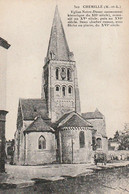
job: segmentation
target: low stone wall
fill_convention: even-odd
[[[108,155],[107,156],[108,160],[129,160],[129,150],[116,150],[114,151],[108,151]]]

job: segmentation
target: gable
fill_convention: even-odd
[[[62,122],[58,123],[58,127],[92,127],[92,125],[87,121],[82,118],[78,113],[72,112],[73,113],[69,113],[65,119],[64,119],[60,121]]]
[[[88,122],[86,122],[76,115],[73,115],[68,121],[61,126],[62,127],[92,127],[90,123]]]
[[[23,131],[26,132],[52,132],[53,134],[54,130],[54,129],[51,128],[49,124],[50,123],[45,122],[41,117],[36,117],[34,121]]]
[[[67,113],[62,116],[56,123],[56,127],[57,126],[61,123],[66,121],[64,120],[68,120],[68,117],[71,116],[72,113],[75,113],[73,111],[68,113]]]

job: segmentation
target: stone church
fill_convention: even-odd
[[[37,99],[20,99],[19,101],[17,121],[17,129],[15,133],[15,141],[14,164],[27,165],[33,165],[53,163],[92,163],[94,151],[107,152],[107,142],[105,122],[104,116],[96,108],[95,112],[89,112],[81,114],[80,100],[76,64],[73,53],[69,49],[61,20],[59,14],[57,6],[56,8],[51,31],[47,54],[45,59],[45,63],[43,67],[42,82],[42,91],[41,98]]]

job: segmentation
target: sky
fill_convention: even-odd
[[[121,4],[124,11],[124,16],[123,23],[120,27],[114,28],[109,27],[105,28],[94,28],[90,27],[82,28],[67,27],[67,14],[73,9],[74,5],[95,4],[95,1],[89,0],[85,1],[83,0],[77,1],[73,0],[67,1],[33,0],[0,0],[0,36],[8,41],[12,45],[7,51],[7,65],[6,80],[7,84],[6,97],[6,109],[10,112],[7,114],[6,129],[6,139],[12,139],[16,130],[16,124],[18,104],[19,98],[40,98],[41,94],[41,85],[42,71],[47,50],[54,13],[56,4],[57,4],[70,50],[74,53],[74,57],[76,61],[79,87],[80,91],[81,109],[82,112],[87,112],[94,111],[97,107],[101,113],[102,112],[106,120],[106,128],[108,137],[112,137],[116,130],[122,130],[124,127],[124,123],[129,123],[129,59],[129,40],[128,36],[129,32],[129,12],[127,8],[129,8],[129,2],[121,0],[113,1],[109,0],[108,3],[115,4]],[[99,0],[100,4],[107,2]]]

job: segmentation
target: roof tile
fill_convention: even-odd
[[[92,112],[82,113],[82,117],[85,119],[103,119],[104,117],[102,113],[97,109],[96,108],[95,112]]]
[[[34,121],[23,131],[26,132],[54,132],[54,128],[53,130],[46,121],[45,123],[45,120],[44,120],[39,116],[40,117],[36,117]]]

